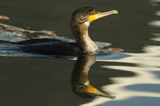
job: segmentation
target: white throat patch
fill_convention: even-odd
[[[87,20],[84,24],[87,26],[91,25],[90,24],[89,20],[88,22]]]

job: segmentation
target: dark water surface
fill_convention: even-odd
[[[111,47],[117,47],[125,49],[125,54],[130,55],[126,57],[121,55],[114,55],[106,57],[97,57],[97,62],[93,64],[89,72],[89,81],[95,86],[102,89],[117,98],[113,100],[102,97],[97,97],[93,99],[86,99],[78,96],[72,92],[72,77],[73,72],[72,72],[75,62],[70,60],[64,59],[20,57],[0,57],[0,106],[76,106],[78,105],[95,106],[159,106],[160,104],[160,29],[160,0],[94,0],[90,1],[82,0],[75,1],[75,0],[22,0],[0,0],[0,14],[9,16],[12,20],[2,22],[25,28],[28,28],[40,30],[44,29],[49,30],[54,30],[57,35],[65,36],[71,38],[70,27],[70,21],[71,13],[76,9],[83,6],[91,6],[99,8],[101,10],[107,10],[116,9],[119,11],[119,15],[115,16],[111,16],[97,21],[92,24],[90,30],[90,34],[93,39],[97,41],[109,42],[112,43]]]

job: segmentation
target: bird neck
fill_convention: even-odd
[[[88,28],[90,24],[89,22],[84,22],[86,23],[78,24],[72,24],[72,33],[78,44],[83,53],[97,53],[95,52],[99,49],[98,48],[94,42],[90,37],[88,33]]]

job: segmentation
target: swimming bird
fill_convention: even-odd
[[[34,39],[20,42],[14,43],[22,46],[19,47],[25,52],[37,53],[41,54],[54,55],[70,55],[87,54],[96,54],[97,52],[98,51],[104,47],[105,43],[97,43],[92,40],[89,35],[88,30],[89,27],[92,22],[103,17],[108,16],[114,14],[118,14],[118,12],[117,10],[113,10],[105,12],[98,11],[98,10],[92,7],[83,7],[74,11],[71,18],[71,26],[72,36],[76,39],[74,40],[61,38],[61,37],[56,36],[52,39]]]

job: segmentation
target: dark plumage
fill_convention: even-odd
[[[72,73],[71,80],[73,92],[79,96],[85,98],[94,98],[96,96],[100,96],[108,98],[113,99],[116,97],[111,95],[109,93],[105,92],[101,89],[97,88],[93,85],[92,84],[91,82],[90,84],[89,78],[89,74],[90,68],[95,62],[96,57],[93,55],[79,55],[77,60],[74,66]]]
[[[84,53],[87,54],[94,54],[98,51],[101,46],[97,45],[94,41],[92,41],[88,33],[88,29],[90,25],[91,22],[102,17],[119,13],[115,10],[114,10],[106,12],[101,12],[91,7],[84,7],[78,9],[73,12],[71,20],[71,26],[72,34],[75,39],[75,41],[73,40],[63,39],[59,37],[55,36],[53,38],[39,39],[35,39],[27,40],[19,42],[15,42],[14,44],[19,45],[17,46],[21,48],[20,49],[26,52],[37,53],[43,54],[60,55],[76,55]],[[101,42],[100,44],[102,44]]]

